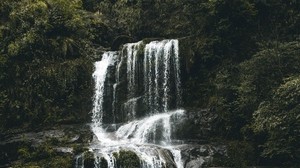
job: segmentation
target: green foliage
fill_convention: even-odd
[[[286,1],[284,0],[272,0],[264,1],[260,0],[262,1],[258,1],[256,5],[258,10],[258,15],[259,25],[258,35],[265,39],[288,40],[293,40],[299,36],[299,28],[300,21],[299,12],[300,2],[295,0]]]
[[[0,69],[1,74],[0,109],[1,113],[0,117],[1,123],[1,128],[6,127],[20,126],[27,122],[29,125],[59,122],[66,120],[75,120],[84,113],[83,109],[89,106],[92,92],[91,85],[92,57],[94,50],[92,43],[96,37],[90,34],[96,30],[94,26],[101,23],[100,19],[81,9],[82,1],[74,0],[70,1],[56,0],[23,0],[21,1],[0,1],[7,8],[1,8],[2,20],[1,18]],[[97,43],[103,43],[98,40]]]
[[[210,98],[209,106],[214,108],[219,115],[219,116],[216,122],[216,129],[225,137],[231,139],[241,139],[240,129],[245,125],[246,121],[249,117],[245,113],[244,111],[240,111],[236,109],[236,102],[238,95],[239,74],[239,70],[238,66],[227,62],[225,62],[223,66],[216,72],[216,76],[214,81],[215,89],[215,95]]]
[[[241,95],[246,95],[241,98],[241,102],[246,102],[253,98],[249,96],[250,92],[257,97],[255,100],[260,101],[264,99],[269,98],[271,93],[272,89],[280,84],[283,78],[292,75],[298,71],[300,64],[300,60],[298,56],[300,52],[299,43],[298,41],[294,41],[288,43],[274,44],[269,48],[261,51],[254,55],[252,59],[241,64],[241,67],[243,75],[242,76]],[[244,100],[242,99],[248,97],[248,100]]]
[[[228,146],[228,159],[230,163],[226,166],[241,167],[246,167],[255,164],[254,160],[255,156],[254,149],[252,145],[246,142],[232,141],[234,142],[230,142]]]
[[[299,54],[299,41],[292,41],[294,42],[283,43],[275,45],[271,45],[255,54],[252,58],[237,65],[230,63],[224,61],[224,65],[217,71],[214,82],[216,90],[214,97],[211,97],[210,106],[215,108],[219,115],[217,123],[217,128],[221,128],[220,132],[225,134],[226,137],[245,138],[250,138],[252,133],[250,126],[252,121],[252,114],[258,107],[261,102],[268,100],[273,96],[273,90],[278,87],[284,78],[295,75],[299,70],[300,63]]]
[[[31,60],[38,57],[40,58],[46,56],[50,59],[60,59],[68,57],[78,57],[87,48],[82,48],[80,47],[88,45],[89,33],[90,25],[91,19],[85,19],[89,15],[80,10],[80,1],[75,0],[71,1],[51,0],[52,1],[32,0],[23,0],[16,4],[9,15],[9,21],[5,24],[10,28],[8,33],[13,35],[8,37],[8,52],[9,56],[13,56],[21,59]],[[47,48],[52,48],[52,50],[48,52]],[[18,57],[22,54],[22,58]]]
[[[225,156],[218,156],[218,155],[213,157],[213,161],[211,162],[209,166],[215,166],[230,167],[243,168],[251,166],[256,164],[257,154],[255,153],[255,149],[253,145],[253,144],[250,143],[245,141],[231,141],[227,143],[227,155]]]
[[[15,99],[4,99],[3,108],[4,116],[3,121],[8,124],[5,126],[13,126],[23,122],[28,122],[33,126],[36,124],[43,124],[63,121],[62,119],[71,121],[78,117],[82,116],[82,108],[88,108],[92,92],[90,75],[92,70],[92,64],[90,61],[86,61],[79,59],[68,61],[59,64],[55,64],[45,65],[41,70],[39,65],[24,67],[23,66],[21,71],[26,72],[21,79],[23,78],[22,83],[11,83],[14,85],[15,89],[6,95],[2,96],[13,97]]]
[[[299,132],[300,128],[300,115],[299,111],[300,107],[299,103],[300,101],[300,76],[294,76],[286,79],[284,83],[279,86],[275,91],[274,89],[274,94],[271,100],[262,102],[257,110],[254,114],[255,121],[253,125],[255,131],[258,132],[266,133],[269,139],[265,142],[264,147],[263,155],[268,157],[280,159],[282,161],[295,162],[299,162],[299,158],[300,150],[299,152],[300,145],[299,140],[300,136]]]
[[[256,26],[257,8],[256,10],[255,5],[252,1],[244,0],[235,0],[229,1],[217,0],[215,1],[208,1],[203,5],[207,12],[204,27],[204,31],[209,33],[213,41],[211,42],[214,48],[214,55],[224,58],[224,57],[234,59],[233,61],[240,61],[248,58],[253,51],[253,47],[255,47],[255,42],[252,40],[255,34]]]

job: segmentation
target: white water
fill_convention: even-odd
[[[135,43],[130,43],[125,45],[124,48],[126,49],[127,53],[127,78],[128,84],[127,88],[128,94],[128,99],[130,99],[133,101],[128,101],[127,104],[124,104],[127,111],[128,110],[130,112],[131,116],[127,116],[130,117],[135,118],[136,112],[136,102],[137,98],[132,98],[136,95],[138,86],[138,57],[138,52],[139,48],[142,43],[142,41]]]
[[[84,159],[83,154],[79,154],[81,155],[77,155],[75,158],[75,168],[84,168]]]
[[[102,56],[102,60],[94,64],[95,68],[95,70],[93,74],[94,82],[95,80],[94,96],[94,100],[92,114],[92,121],[93,125],[92,128],[96,128],[101,126],[102,124],[103,114],[104,88],[104,83],[106,78],[107,72],[108,67],[114,64],[116,57],[116,52],[105,52]]]
[[[184,110],[176,110],[176,111],[165,113],[161,113],[139,120],[135,120],[128,123],[122,126],[117,130],[116,135],[118,139],[122,141],[122,140],[129,141],[132,143],[140,144],[147,143],[161,144],[164,145],[170,144],[171,140],[171,117],[173,117],[180,116],[184,114]]]
[[[130,96],[132,96],[136,93],[137,83],[137,79],[138,73],[137,75],[138,66],[137,60],[138,61],[137,55],[138,57],[138,52],[139,48],[142,43],[142,41],[135,43],[130,43],[125,45],[124,48],[126,48],[127,52],[127,74],[128,88],[128,92]]]
[[[176,94],[173,96],[176,96],[176,105],[178,108],[181,104],[181,91],[180,72],[179,49],[178,44],[178,40],[164,40],[162,41],[155,41],[151,42],[145,46],[144,55],[145,56],[144,61],[144,87],[148,97],[147,102],[154,112],[162,111],[167,112],[170,108],[171,85],[174,84],[176,85],[175,90]],[[170,80],[172,73],[174,76],[174,80]]]
[[[135,120],[123,125],[115,132],[105,133],[103,129],[99,129],[96,133],[97,139],[93,144],[91,148],[92,148],[97,156],[102,157],[109,161],[108,164],[110,168],[114,168],[115,164],[113,153],[117,153],[121,150],[130,150],[136,153],[142,162],[144,168],[159,168],[163,166],[167,161],[165,158],[165,153],[161,152],[163,148],[168,149],[173,153],[171,145],[171,119],[180,116],[184,115],[184,110],[178,110],[170,112],[158,114],[139,120]],[[176,164],[180,159],[180,153],[177,152],[175,156],[174,154]],[[157,138],[157,143],[156,140],[155,135],[160,135],[161,137]]]
[[[132,119],[123,124],[114,132],[106,132],[102,124],[105,111],[103,108],[105,85],[105,81],[107,76],[107,70],[109,66],[114,66],[117,57],[115,52],[110,52],[104,53],[101,61],[95,63],[95,71],[93,75],[95,82],[95,91],[93,112],[92,119],[92,129],[96,137],[90,148],[94,153],[96,158],[95,167],[100,167],[100,158],[104,158],[107,162],[109,168],[116,168],[116,162],[113,153],[117,153],[121,150],[130,150],[137,154],[141,161],[141,168],[160,168],[165,167],[170,163],[174,165],[178,168],[183,168],[180,150],[172,145],[172,138],[173,126],[178,123],[184,114],[184,110],[176,110],[170,111],[172,102],[171,99],[174,99],[176,105],[173,109],[180,106],[181,102],[181,85],[180,80],[178,42],[177,40],[166,40],[162,41],[156,41],[146,44],[144,52],[143,70],[143,74],[139,74],[137,53],[141,42],[128,44],[124,46],[127,51],[127,81],[128,101],[123,104],[130,110],[128,117]],[[138,75],[143,76],[145,97],[144,100],[147,105],[151,109],[146,117],[141,119],[135,119],[137,99],[141,97],[134,97],[137,92]],[[114,117],[116,112],[116,88],[120,78],[120,68],[123,58],[121,58],[116,68],[116,84],[113,85],[113,93],[112,112]]]

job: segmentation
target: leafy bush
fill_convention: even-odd
[[[264,145],[263,144],[264,150],[262,155],[266,157],[275,158],[282,162],[289,162],[294,165],[297,163],[299,164],[300,148],[300,141],[299,143],[300,136],[299,132],[300,128],[300,104],[299,106],[300,98],[300,76],[294,76],[286,79],[284,83],[279,86],[274,92],[274,95],[271,100],[262,102],[257,110],[254,114],[255,121],[253,125],[255,131],[259,133],[266,133],[268,138]]]

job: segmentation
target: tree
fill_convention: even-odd
[[[62,0],[26,0],[9,2],[5,0],[0,2],[7,8],[0,8],[2,25],[0,29],[1,36],[0,65],[0,71],[3,72],[0,77],[1,82],[0,95],[1,126],[5,127],[22,126],[25,122],[32,125],[50,123],[54,121],[59,121],[65,118],[74,118],[80,115],[82,109],[77,106],[87,107],[90,101],[91,87],[90,77],[94,47],[92,42],[96,36],[93,36],[91,32],[95,30],[94,26],[101,22],[100,18],[83,10],[81,1],[77,0],[66,1]]]
[[[285,79],[284,83],[279,86],[274,92],[274,95],[271,100],[262,102],[259,107],[257,111],[255,111],[254,116],[255,121],[253,125],[254,129],[257,133],[266,133],[268,138],[263,147],[264,147],[263,156],[278,159],[284,162],[289,162],[293,165],[299,164],[300,154],[300,141],[299,143],[300,135],[300,76],[296,76]]]

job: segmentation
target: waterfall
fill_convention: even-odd
[[[94,152],[95,158],[95,167],[101,167],[102,161],[106,160],[108,167],[113,168],[118,167],[117,159],[115,154],[123,150],[133,151],[138,156],[142,168],[159,168],[171,166],[174,167],[183,168],[180,151],[174,147],[172,140],[173,138],[174,127],[179,124],[181,119],[185,112],[179,108],[181,104],[181,92],[180,65],[178,40],[164,40],[162,41],[154,41],[144,45],[143,42],[131,43],[124,45],[122,52],[105,52],[102,57],[101,61],[95,63],[95,69],[93,76],[95,83],[94,104],[92,112],[92,129],[96,137],[90,146],[90,150]],[[112,131],[106,131],[107,128],[113,126],[116,128]],[[106,106],[109,101],[105,99],[111,99],[111,106]],[[113,78],[115,83],[107,82]],[[112,116],[114,119],[106,119]],[[119,122],[117,127],[115,122]]]
[[[75,166],[73,167],[78,168],[84,168],[84,154],[80,154],[80,155],[75,156]]]
[[[128,87],[129,98],[134,97],[137,91],[138,83],[137,79],[138,77],[138,60],[137,55],[138,57],[138,51],[140,46],[142,42],[141,41],[137,43],[130,43],[125,45],[124,48],[126,48],[127,52],[127,75]]]
[[[119,139],[126,139],[131,141],[132,142],[141,144],[144,143],[159,143],[163,145],[170,143],[171,139],[171,125],[170,121],[171,117],[175,117],[178,116],[183,115],[184,111],[182,110],[177,110],[175,111],[166,113],[162,113],[154,115],[151,116],[140,120],[135,120],[128,123],[122,126],[117,130],[116,135]]]
[[[181,104],[181,89],[180,72],[180,68],[178,40],[165,40],[163,41],[155,41],[151,42],[145,46],[144,57],[144,84],[145,92],[147,96],[146,102],[151,109],[156,112],[161,112],[159,111],[167,112],[171,108],[178,108]],[[177,93],[173,96],[171,92]],[[171,106],[171,102],[173,105],[175,101],[175,105]],[[172,78],[175,80],[170,80]],[[172,96],[174,97],[172,101]]]
[[[105,80],[107,76],[107,73],[108,67],[113,65],[115,61],[117,53],[115,52],[105,52],[102,56],[102,60],[97,62],[95,62],[94,67],[95,65],[95,70],[93,74],[94,82],[95,80],[94,96],[94,100],[92,114],[92,126],[93,130],[99,130],[101,127],[103,119],[104,110],[103,108],[104,98]]]
[[[138,90],[139,85],[138,84],[139,73],[138,72],[138,52],[142,43],[142,41],[135,43],[130,43],[125,45],[124,48],[126,50],[127,64],[127,90],[128,94],[127,96],[128,100],[125,104],[124,102],[124,108],[129,112],[128,114],[128,118],[136,118],[137,98],[136,97]]]

